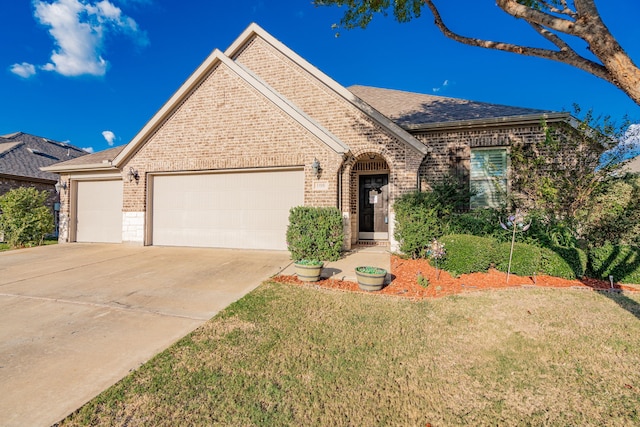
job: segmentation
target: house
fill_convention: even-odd
[[[632,159],[627,162],[624,167],[624,170],[630,173],[640,173],[640,155]]]
[[[339,207],[345,221],[345,249],[361,241],[390,243],[390,248],[395,251],[393,202],[407,192],[423,189],[449,173],[470,181],[480,191],[471,205],[478,206],[493,204],[491,180],[502,179],[507,186],[507,150],[514,139],[535,142],[545,139],[540,120],[566,121],[568,114],[504,106],[361,86],[344,88],[258,26],[252,23],[225,52],[215,50],[126,146],[51,166],[46,171],[59,173],[68,190],[61,192],[63,225],[60,242],[125,242],[148,245],[199,246],[260,249],[286,249],[285,233],[290,208],[299,205]],[[492,173],[486,174],[488,161],[492,164]]]
[[[57,220],[58,203],[59,199],[55,189],[59,176],[55,173],[43,171],[39,168],[89,154],[85,151],[68,143],[55,141],[21,132],[0,136],[0,195],[4,194],[12,189],[25,186],[33,187],[40,191],[48,191],[47,204],[56,215]]]

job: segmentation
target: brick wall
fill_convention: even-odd
[[[540,125],[533,126],[507,127],[494,127],[478,129],[419,132],[413,135],[433,150],[426,156],[419,169],[420,183],[421,189],[429,189],[430,185],[451,174],[456,175],[463,180],[467,180],[470,167],[469,162],[472,148],[490,147],[507,147],[513,143],[536,144],[545,140],[544,131]]]
[[[46,204],[53,212],[54,204],[58,202],[58,194],[57,194],[53,183],[47,183],[35,182],[27,180],[22,180],[0,176],[0,196],[13,189],[23,187],[32,187],[39,191],[46,191],[48,194]]]
[[[130,167],[139,171],[140,178],[139,182],[124,180],[124,200],[123,211],[128,212],[146,211],[147,174],[157,172],[195,171],[299,166],[305,168],[305,204],[321,206],[336,206],[337,177],[341,156],[331,150],[315,136],[274,105],[256,90],[221,63],[187,98],[123,168],[123,178]],[[312,174],[311,165],[317,157],[322,167],[322,180],[328,182],[328,190],[313,191],[313,183],[316,179]]]
[[[394,135],[353,105],[272,46],[260,38],[254,38],[233,59],[252,71],[277,91],[282,94],[350,147],[351,152],[341,166],[341,199],[339,203],[345,217],[349,222],[347,246],[357,240],[357,213],[358,187],[357,172],[352,169],[359,160],[366,159],[369,154],[376,154],[385,160],[389,166],[389,206],[401,195],[417,188],[418,169],[424,156],[394,136]]]

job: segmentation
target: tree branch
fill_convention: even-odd
[[[577,15],[576,12],[569,8],[567,2],[566,4],[566,0],[562,0],[563,9],[559,9],[554,6],[546,1],[544,0],[539,0],[540,3],[543,4],[546,9],[553,13],[564,15],[568,16],[574,19],[578,16]]]
[[[588,59],[580,56],[556,35],[548,31],[543,36],[560,48],[560,51],[531,47],[527,47],[509,43],[485,40],[463,36],[454,32],[447,27],[442,19],[437,7],[434,5],[432,0],[425,0],[425,3],[429,8],[434,16],[435,24],[445,36],[451,39],[467,45],[497,50],[558,61],[574,66],[615,84],[609,72],[602,65]],[[538,24],[538,28],[545,27],[541,24]]]

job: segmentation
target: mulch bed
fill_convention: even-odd
[[[491,269],[486,273],[464,274],[458,277],[452,277],[447,271],[437,270],[426,260],[421,259],[415,260],[391,256],[391,266],[392,282],[379,291],[369,292],[360,290],[356,282],[331,279],[323,279],[313,283],[299,281],[296,276],[278,276],[273,279],[278,282],[300,285],[310,285],[346,291],[374,294],[399,296],[414,299],[433,298],[482,290],[494,289],[531,287],[564,288],[613,292],[630,291],[640,291],[640,285],[625,285],[614,283],[613,289],[608,281],[585,278],[578,280],[570,280],[548,276],[539,276],[535,277],[510,275],[508,284],[506,273]],[[421,286],[418,282],[419,274],[428,280],[428,287]]]

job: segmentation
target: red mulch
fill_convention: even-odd
[[[416,260],[404,259],[397,256],[391,256],[391,266],[392,282],[379,291],[375,292],[368,292],[360,290],[356,282],[331,279],[323,279],[310,285],[347,291],[386,295],[400,296],[413,299],[432,298],[474,291],[492,289],[528,287],[568,288],[591,290],[612,291],[639,291],[640,287],[631,285],[614,284],[613,290],[609,282],[600,280],[586,278],[579,280],[570,280],[548,276],[540,276],[534,277],[510,275],[508,284],[506,274],[491,268],[487,273],[464,274],[456,278],[451,276],[448,272],[440,270],[437,273],[435,267],[431,266],[429,261],[420,259]],[[301,285],[308,285],[309,283],[298,280],[296,276],[278,276],[273,279],[278,282]],[[426,288],[418,284],[418,274],[428,279],[429,284]]]

